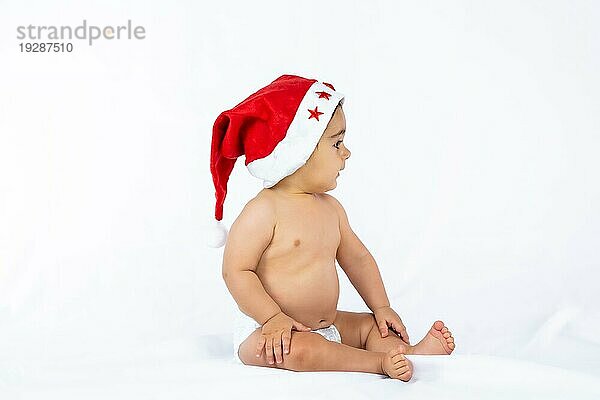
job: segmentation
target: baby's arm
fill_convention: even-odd
[[[262,254],[272,240],[275,223],[274,205],[267,197],[253,199],[249,201],[233,224],[228,235],[223,257],[222,276],[229,290],[242,312],[251,317],[261,325],[272,317],[281,312],[281,309],[265,290],[255,271]]]
[[[326,197],[338,212],[341,239],[337,251],[336,258],[339,264],[361,296],[373,313],[383,338],[387,336],[388,325],[393,327],[405,342],[409,344],[408,334],[402,320],[391,308],[376,261],[351,228],[344,207],[332,196],[326,194]]]
[[[390,306],[389,302],[376,261],[366,247],[357,236],[351,228],[345,210],[339,201],[329,194],[325,194],[326,199],[333,205],[338,214],[341,239],[337,251],[336,258],[340,266],[363,299],[369,308],[374,311],[382,307]]]

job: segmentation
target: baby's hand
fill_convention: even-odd
[[[391,327],[399,336],[405,343],[410,345],[409,338],[405,327],[402,321],[396,312],[390,307],[386,306],[387,307],[381,307],[375,310],[374,311],[374,316],[380,331],[381,337],[387,337],[389,327]]]
[[[284,354],[289,354],[289,349],[291,338],[291,330],[294,328],[299,331],[311,331],[311,329],[293,319],[281,311],[262,325],[262,333],[257,345],[256,356],[260,357],[264,347],[266,354],[268,363],[273,365],[273,354],[278,364],[283,361],[282,350],[282,345]]]

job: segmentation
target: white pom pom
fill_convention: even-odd
[[[223,246],[226,242],[228,231],[226,227],[220,221],[216,221],[212,226],[208,227],[207,232],[207,246],[215,248],[219,248]]]

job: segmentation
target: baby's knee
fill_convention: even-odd
[[[283,362],[279,363],[274,362],[272,366],[289,370],[300,371],[310,370],[315,361],[318,357],[318,354],[323,352],[323,344],[327,342],[327,340],[317,333],[292,331],[289,352],[288,354],[282,354]]]
[[[306,332],[292,331],[292,337],[291,335],[289,354],[284,354],[283,356],[284,360],[288,360],[295,365],[300,366],[310,363],[321,342],[325,340],[321,335],[311,332]]]
[[[262,352],[260,357],[256,357],[256,347],[261,334],[259,329],[254,334],[249,337],[248,340],[241,344],[238,354],[241,361],[246,365],[263,366],[288,369],[300,369],[311,360],[315,350],[319,345],[319,340],[326,340],[316,333],[292,331],[290,340],[289,353],[284,353],[282,348],[282,363],[277,363],[274,354],[269,357],[266,356],[266,346],[263,346]],[[270,357],[274,360],[273,364],[269,364]]]

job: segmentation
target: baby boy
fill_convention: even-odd
[[[229,230],[224,251],[222,274],[229,291],[249,322],[235,346],[240,360],[247,365],[281,368],[296,371],[357,371],[381,374],[404,381],[412,379],[413,366],[405,354],[449,354],[455,349],[454,338],[442,321],[436,321],[424,338],[415,345],[411,345],[406,329],[400,317],[391,307],[375,260],[351,228],[345,210],[337,199],[326,193],[337,187],[337,180],[351,154],[344,142],[346,123],[342,107],[344,98],[331,84],[285,74],[216,119],[213,131],[211,165],[217,200],[215,218],[221,221],[228,179],[237,158],[244,153],[249,172],[264,181],[264,189],[248,202]],[[360,313],[337,310],[339,291],[336,260],[372,312]]]

